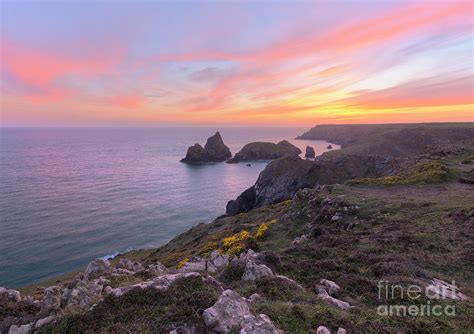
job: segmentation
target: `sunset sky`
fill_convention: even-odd
[[[0,35],[1,111],[1,126],[156,126],[247,125],[310,126],[323,123],[361,123],[447,121],[474,121],[474,48],[473,44],[474,2],[436,1],[426,2],[404,1],[333,1],[185,2],[129,1],[1,1]]]

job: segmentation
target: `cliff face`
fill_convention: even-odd
[[[226,213],[230,215],[246,212],[254,208],[274,203],[291,198],[300,189],[318,185],[342,183],[355,178],[377,177],[398,175],[400,171],[416,163],[422,156],[434,158],[450,154],[466,145],[472,144],[474,137],[474,123],[464,124],[399,124],[377,125],[319,125],[297,138],[304,139],[325,140],[343,145],[343,149],[325,153],[313,161],[305,161],[296,156],[281,158],[270,163],[261,173],[254,186],[248,189],[241,195],[227,204]]]
[[[268,142],[256,142],[250,143],[244,146],[239,152],[235,154],[234,158],[228,160],[228,163],[233,163],[245,161],[262,160],[272,160],[287,156],[297,156],[302,153],[300,149],[285,140],[284,140],[276,144]]]
[[[472,140],[474,137],[474,123],[435,123],[431,124],[368,124],[332,125],[318,125],[296,138],[298,139],[313,140],[324,140],[341,145],[343,149],[335,154],[352,153],[378,155],[388,155],[398,157],[407,157],[423,153],[428,145],[436,145],[444,143],[451,143]]]

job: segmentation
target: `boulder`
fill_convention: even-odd
[[[113,288],[110,286],[106,286],[104,289],[105,296],[106,295],[111,295],[115,297],[119,297],[123,295],[124,291],[122,288]]]
[[[249,260],[246,264],[242,280],[247,281],[254,281],[265,277],[269,277],[273,276],[273,273],[271,269],[265,265],[261,264],[257,264],[253,261]]]
[[[8,333],[9,334],[27,334],[31,332],[33,328],[34,324],[35,323],[29,323],[31,324],[19,325],[21,326],[16,325],[12,325],[9,330]]]
[[[169,271],[164,265],[159,262],[157,262],[148,266],[147,270],[156,276],[164,275],[165,274],[169,272]]]
[[[44,294],[41,307],[41,310],[43,314],[48,314],[51,312],[59,310],[61,307],[62,297],[63,293],[62,289],[58,286],[50,286],[44,290]]]
[[[219,132],[216,132],[213,136],[209,137],[204,147],[197,143],[192,146],[188,148],[186,155],[181,161],[185,163],[192,164],[202,164],[212,162],[220,162],[229,159],[232,155],[228,147],[225,145]]]
[[[207,263],[206,259],[203,258],[198,256],[194,256],[189,259],[182,267],[177,270],[180,273],[192,272],[199,271],[205,271],[207,267]]]
[[[219,333],[230,333],[228,332],[239,330],[243,321],[245,316],[251,316],[249,306],[246,300],[233,290],[225,290],[214,305],[203,312],[203,319],[207,327],[212,330]]]
[[[56,318],[56,317],[52,315],[38,320],[37,321],[35,325],[35,329],[37,329],[50,323],[53,322]]]
[[[251,315],[244,317],[241,327],[240,334],[283,334],[284,332],[276,328],[268,316],[264,314],[260,314],[256,316]]]
[[[86,310],[103,299],[102,293],[104,286],[104,280],[96,279],[89,281],[82,281],[78,282],[74,288],[70,292],[67,298],[66,307],[67,310],[75,311]]]
[[[316,331],[316,334],[331,334],[330,330],[327,327],[323,326],[319,326]]]
[[[466,295],[461,292],[459,288],[455,284],[451,284],[439,279],[434,278],[431,282],[426,288],[425,290],[427,294],[430,298],[443,299],[448,299],[446,298],[457,300],[464,300],[468,298]]]
[[[229,255],[225,254],[221,254],[216,250],[211,253],[208,261],[207,262],[207,271],[211,272],[215,272],[220,269],[227,266],[229,263]]]
[[[326,148],[329,150],[331,150],[333,148],[332,145],[328,145]]]
[[[228,159],[232,156],[230,149],[225,145],[221,136],[218,130],[214,135],[208,138],[204,148],[212,161],[224,161]]]
[[[309,146],[306,147],[305,158],[315,158],[315,151],[313,147]]]
[[[333,297],[329,295],[327,291],[323,288],[319,288],[318,295],[319,299],[320,298],[327,303],[335,306],[343,310],[348,310],[351,308],[350,304],[346,302]]]
[[[340,288],[335,282],[325,279],[321,279],[320,282],[320,284],[322,284],[329,295],[333,296],[339,292]]]
[[[13,289],[9,289],[4,287],[0,287],[0,305],[7,305],[10,303],[16,303],[20,301],[21,299],[21,295],[19,291]]]
[[[272,160],[287,156],[297,156],[302,153],[300,149],[285,140],[284,140],[276,144],[268,142],[253,142],[246,145],[231,159],[226,162],[231,163],[235,163],[244,161],[265,160]]]
[[[93,259],[87,267],[83,275],[83,279],[85,280],[89,280],[98,278],[102,276],[106,276],[111,274],[111,265],[109,261],[108,260],[100,259]]]
[[[191,277],[199,277],[202,275],[197,272],[185,272],[187,273],[166,274],[153,279],[151,286],[158,289],[166,289],[177,280],[179,279]]]
[[[142,264],[138,262],[134,262],[128,259],[124,258],[123,258],[119,260],[116,266],[117,269],[125,269],[131,272],[137,272],[145,270]]]
[[[348,332],[343,328],[338,328],[337,334],[345,334]]]

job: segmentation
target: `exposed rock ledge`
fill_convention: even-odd
[[[190,164],[201,164],[213,162],[221,162],[231,158],[232,155],[230,149],[225,145],[219,132],[216,132],[214,135],[208,138],[204,148],[199,144],[197,143],[189,147],[187,152],[186,157],[181,160],[182,162]]]
[[[300,149],[285,140],[284,140],[276,144],[268,142],[254,142],[247,144],[231,159],[226,162],[231,163],[235,163],[244,161],[263,160],[272,160],[287,156],[297,156],[302,153]]]

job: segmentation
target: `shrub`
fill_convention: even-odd
[[[189,258],[186,258],[182,260],[177,264],[176,268],[179,269],[183,267],[189,260]]]
[[[249,232],[245,230],[242,231],[233,235],[229,237],[227,237],[222,240],[223,244],[221,253],[225,253],[231,256],[235,256],[246,250],[245,249],[244,244],[247,239],[251,238],[251,236]]]
[[[267,232],[269,228],[269,227],[266,223],[262,223],[259,227],[255,235],[255,239],[259,240],[263,238]]]
[[[217,249],[218,249],[219,244],[218,241],[213,241],[209,242],[201,249],[200,254],[204,256],[208,255],[209,254],[213,251]]]

